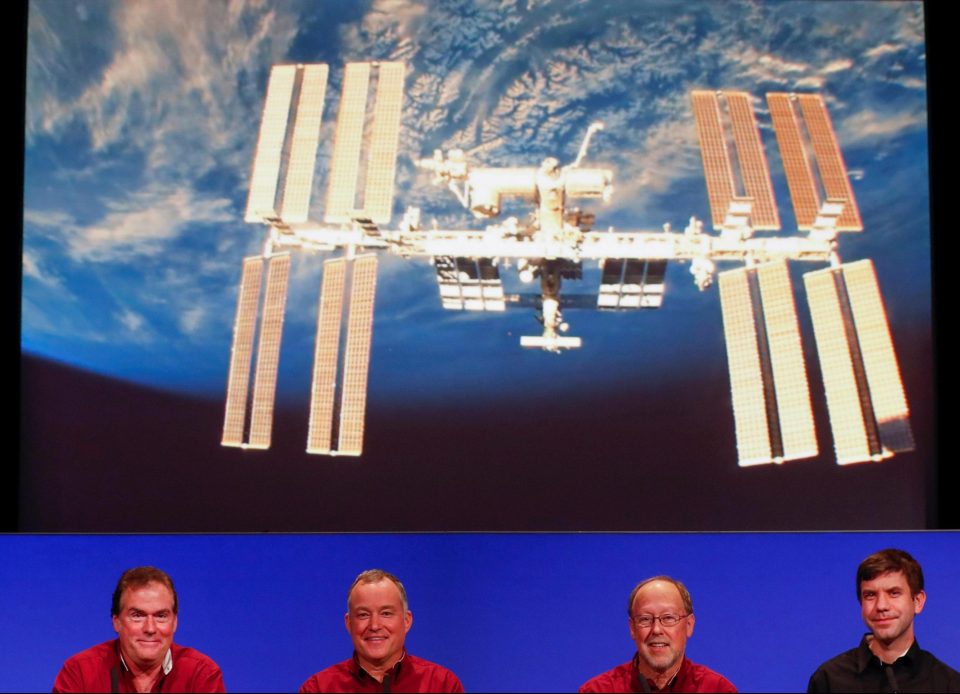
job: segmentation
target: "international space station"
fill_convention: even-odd
[[[405,66],[398,62],[348,63],[344,69],[322,221],[311,217],[311,200],[329,67],[325,64],[277,65],[270,72],[244,221],[267,226],[263,253],[244,259],[231,350],[222,445],[256,449],[269,449],[291,253],[328,253],[321,280],[306,451],[315,454],[358,456],[362,454],[378,252],[429,260],[435,269],[442,307],[451,310],[499,312],[522,302],[504,292],[500,269],[516,268],[522,282],[540,283],[535,303],[538,333],[521,337],[520,345],[553,353],[582,347],[582,338],[570,335],[563,308],[583,305],[583,295],[568,298],[562,291],[564,280],[581,279],[584,263],[598,263],[601,279],[592,307],[601,310],[659,309],[668,261],[687,263],[697,287],[706,291],[717,277],[725,333],[739,465],[748,466],[814,457],[819,455],[806,368],[788,262],[826,265],[803,275],[838,464],[881,460],[914,448],[907,403],[872,261],[840,262],[840,237],[864,228],[824,101],[818,94],[769,93],[765,96],[794,209],[797,231],[788,235],[756,234],[780,230],[780,219],[751,95],[736,91],[692,91],[691,96],[708,191],[712,232],[693,216],[684,230],[592,230],[596,214],[582,210],[580,200],[609,200],[613,192],[612,170],[585,165],[590,139],[603,125],[590,125],[576,159],[567,165],[548,155],[538,164],[508,168],[473,167],[462,150],[438,151],[416,162],[478,219],[496,220],[507,197],[530,204],[529,218],[510,217],[478,229],[443,229],[422,225],[420,209],[408,207],[394,229],[392,221]]]

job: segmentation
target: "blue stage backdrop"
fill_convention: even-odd
[[[219,662],[231,691],[295,691],[311,673],[349,656],[352,647],[343,626],[346,589],[359,571],[376,566],[398,573],[408,590],[415,621],[407,642],[410,652],[450,667],[471,691],[573,691],[590,677],[629,659],[633,652],[625,615],[626,598],[638,579],[664,572],[685,581],[693,595],[697,621],[687,656],[725,674],[743,691],[802,691],[819,662],[857,644],[863,629],[854,592],[855,565],[867,554],[887,546],[905,547],[925,566],[928,600],[918,623],[918,642],[955,667],[960,666],[960,603],[953,592],[960,583],[960,532],[721,534],[455,534],[66,536],[14,535],[0,537],[0,590],[5,627],[0,634],[0,691],[48,691],[63,661],[73,653],[113,637],[109,616],[110,594],[121,571],[132,566],[153,563],[173,574],[182,605],[176,641],[199,648]]]

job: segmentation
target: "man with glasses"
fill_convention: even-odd
[[[113,626],[119,638],[88,649],[68,659],[56,678],[53,692],[195,692],[204,693],[225,691],[221,671],[214,661],[200,652],[172,643],[177,626],[178,598],[171,578],[162,570],[152,567],[136,567],[123,573],[113,594],[111,610]]]
[[[686,658],[685,649],[687,639],[692,635],[695,621],[691,596],[682,582],[663,575],[644,580],[633,589],[628,600],[628,621],[630,633],[638,650],[631,661],[591,679],[580,688],[579,692],[646,692],[659,691],[682,692],[737,692],[732,683],[721,675]]]
[[[820,666],[808,682],[808,692],[960,692],[960,673],[940,661],[930,653],[919,648],[914,633],[914,618],[921,613],[925,603],[924,580],[920,564],[907,552],[897,549],[886,549],[868,556],[858,567],[856,578],[857,599],[860,603],[862,618],[871,632],[863,636],[858,647],[840,654]]]
[[[456,675],[444,667],[408,654],[404,648],[405,637],[412,625],[413,615],[409,609],[405,587],[395,575],[379,569],[370,569],[359,574],[348,591],[345,625],[354,645],[354,653],[351,658],[315,674],[300,687],[301,692],[464,692],[463,687]]]

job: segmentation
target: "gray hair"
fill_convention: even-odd
[[[349,600],[353,590],[360,584],[365,584],[376,583],[384,580],[388,580],[394,583],[398,589],[400,594],[403,606],[404,612],[409,611],[407,594],[404,586],[397,576],[389,572],[379,569],[370,569],[362,572],[358,575],[351,585],[348,591],[347,598],[348,612],[349,610]]]

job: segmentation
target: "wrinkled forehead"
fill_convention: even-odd
[[[665,581],[653,581],[640,589],[634,597],[633,606],[634,613],[645,612],[668,612],[682,613],[684,609],[683,599],[678,588],[672,583]]]

